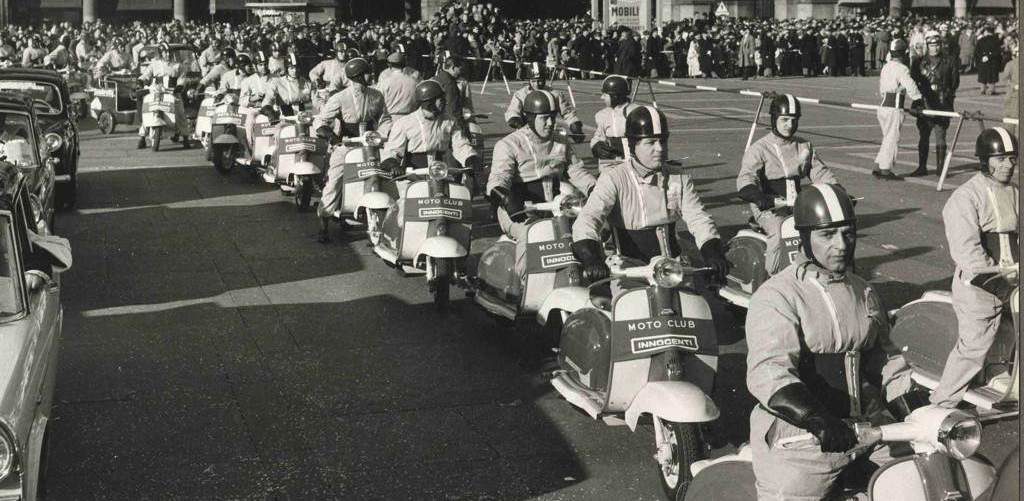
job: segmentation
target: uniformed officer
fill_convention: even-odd
[[[940,34],[933,30],[926,33],[926,54],[913,62],[911,74],[923,96],[928,109],[946,111],[952,111],[956,92],[959,85],[959,64],[943,52]],[[917,126],[919,130],[918,154],[919,158],[917,169],[909,176],[922,176],[927,174],[927,165],[930,137],[934,135],[936,150],[936,174],[940,174],[946,153],[946,133],[951,120],[946,117],[921,116],[917,117]]]
[[[877,116],[883,135],[881,146],[875,160],[877,165],[872,173],[875,177],[885,180],[894,180],[901,179],[891,171],[897,155],[900,137],[900,131],[904,116],[903,104],[906,97],[911,99],[913,108],[920,108],[922,96],[906,65],[907,51],[907,43],[901,39],[896,39],[891,42],[888,62],[884,65],[880,73],[879,88],[882,100]]]
[[[183,80],[184,72],[179,63],[169,61],[170,50],[167,45],[163,43],[152,61],[143,69],[139,78],[142,82],[150,84],[152,90],[162,90],[171,91]],[[189,139],[190,133],[185,115],[183,102],[178,96],[175,100],[175,123],[177,130],[175,136],[180,137],[182,146],[187,149],[191,147]],[[145,127],[140,124],[138,148],[143,150],[146,146],[145,135]],[[139,103],[140,109],[144,100],[140,99]]]
[[[339,91],[349,85],[345,73],[345,64],[348,59],[345,52],[345,44],[339,41],[334,44],[334,58],[322,61],[313,67],[309,73],[309,78],[316,88],[322,90],[317,92],[314,104],[317,109],[322,108],[329,96]]]
[[[384,96],[378,91],[367,85],[367,79],[371,71],[370,65],[364,58],[354,58],[346,63],[345,70],[349,85],[344,89],[331,97],[324,106],[314,125],[317,129],[317,135],[333,143],[335,132],[333,126],[336,120],[340,121],[340,136],[345,137],[355,137],[370,129],[380,133],[382,137],[387,137],[392,123],[385,104]],[[322,244],[329,242],[328,227],[332,213],[340,208],[343,189],[343,178],[347,148],[339,145],[333,150],[329,162],[329,168],[318,211],[321,222],[319,240]]]
[[[848,453],[857,443],[856,435],[844,418],[880,420],[883,401],[879,392],[883,390],[893,409],[906,412],[910,386],[908,366],[890,340],[888,318],[877,292],[852,272],[856,239],[856,220],[851,199],[840,186],[814,183],[801,190],[793,210],[803,252],[799,259],[763,283],[752,296],[746,324],[748,346],[746,386],[758,402],[750,416],[750,441],[758,500],[809,500],[832,499],[839,475],[854,462],[885,460],[885,448],[872,456]],[[784,439],[808,433],[812,433],[818,442],[779,443]],[[881,387],[867,383],[880,380]]]
[[[610,75],[602,81],[601,97],[605,107],[599,110],[595,115],[595,130],[590,142],[592,154],[598,161],[599,171],[603,172],[612,166],[622,162],[624,158],[624,150],[623,141],[626,115],[637,105],[630,104],[630,84],[626,78],[616,75]]]
[[[423,168],[436,161],[446,161],[449,157],[468,169],[479,171],[483,165],[478,153],[474,148],[470,140],[452,118],[446,115],[445,91],[437,81],[430,79],[417,83],[416,94],[420,108],[394,122],[381,153],[381,168],[396,175],[403,175],[406,167]],[[395,203],[389,210],[383,223],[385,234],[396,235],[403,222],[404,203]]]
[[[122,47],[118,44],[113,44],[109,50],[105,53],[93,67],[93,76],[96,81],[99,81],[105,73],[129,69],[131,63],[129,58],[123,51]]]
[[[228,54],[223,60],[226,64],[227,70],[221,74],[218,87],[220,91],[240,91],[242,81],[248,76],[243,69],[252,63],[247,56],[240,57],[233,54]]]
[[[522,212],[526,201],[541,202],[552,200],[561,191],[568,192],[574,188],[583,194],[589,193],[596,181],[594,176],[575,155],[571,146],[555,131],[555,121],[559,112],[557,100],[551,91],[537,90],[531,92],[524,101],[523,113],[528,121],[527,125],[510,133],[495,144],[486,191],[496,210],[498,222],[505,234],[518,241],[526,229],[521,223],[526,217]],[[558,182],[567,173],[571,186]]]
[[[272,92],[265,95],[263,105],[266,106],[275,104],[280,107],[281,112],[286,115],[292,115],[309,105],[311,101],[312,89],[308,80],[300,77],[297,66],[286,63],[286,75],[272,79]]]
[[[267,61],[264,59],[258,59],[254,64],[254,73],[243,79],[240,85],[240,104],[248,108],[247,118],[244,125],[248,139],[253,140],[253,127],[255,119],[261,108],[264,98],[269,94],[273,93],[273,83],[267,68]]]
[[[215,38],[207,48],[203,50],[199,57],[198,62],[201,70],[204,74],[208,73],[211,69],[221,61],[222,57],[222,53],[223,41]]]
[[[375,88],[383,94],[387,110],[394,120],[413,112],[418,106],[415,95],[416,86],[421,79],[418,71],[405,65],[405,55],[396,51],[389,55],[388,60],[389,68],[381,73]]]
[[[527,124],[522,112],[524,100],[529,93],[535,90],[548,90],[554,94],[558,100],[560,113],[565,122],[569,125],[569,132],[574,141],[578,143],[582,142],[585,138],[583,134],[583,125],[576,113],[575,108],[564,96],[560,91],[552,90],[547,88],[547,69],[536,62],[528,66],[526,71],[528,83],[519,89],[513,94],[504,116],[507,124],[510,128],[517,129]]]
[[[986,284],[977,283],[975,270],[982,267],[1013,264],[1019,261],[1018,208],[1018,188],[1013,185],[1019,150],[1017,138],[1003,127],[994,127],[981,132],[976,142],[976,155],[979,159],[981,171],[953,192],[943,209],[942,215],[951,256],[956,266],[951,288],[953,306],[957,319],[959,338],[947,360],[938,386],[931,396],[932,403],[946,407],[954,407],[962,400],[968,385],[981,368],[998,328],[1005,298],[1013,288],[1008,282],[996,280]]]
[[[668,124],[664,114],[651,106],[641,106],[631,111],[626,119],[626,160],[601,174],[573,225],[573,252],[583,265],[584,277],[593,282],[608,276],[601,243],[601,231],[607,222],[613,228],[618,254],[646,262],[661,254],[657,228],[667,227],[667,244],[673,257],[681,253],[675,230],[676,221],[682,220],[694,237],[705,263],[713,268],[718,279],[724,280],[728,265],[725,258],[719,234],[710,214],[706,212],[689,176],[673,170],[666,165],[668,150]]]
[[[204,88],[211,85],[219,88],[221,76],[237,67],[237,59],[232,51],[225,51],[222,53],[218,53],[218,59],[204,74],[200,81],[200,86]]]
[[[272,76],[283,76],[286,74],[289,63],[285,53],[287,49],[286,44],[280,42],[276,42],[271,45],[271,55],[267,58],[268,64],[268,70]]]

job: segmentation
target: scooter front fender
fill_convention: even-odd
[[[459,258],[464,257],[468,254],[466,249],[454,238],[446,236],[434,236],[426,239],[422,244],[413,261],[413,266],[417,266],[422,256],[426,256],[434,258]]]
[[[537,314],[538,323],[543,326],[547,324],[549,316],[552,312],[562,310],[571,313],[583,308],[590,306],[590,293],[588,288],[577,286],[570,286],[568,287],[560,287],[552,290],[544,300]]]
[[[314,163],[307,161],[300,161],[292,164],[290,171],[291,174],[299,176],[310,175],[315,175],[320,173],[320,169]]]
[[[360,200],[359,207],[364,207],[371,210],[382,209],[388,209],[392,203],[392,199],[387,193],[381,192],[370,192],[364,194]]]
[[[658,416],[661,420],[678,423],[707,422],[719,418],[720,412],[713,400],[694,384],[683,381],[654,381],[646,384],[637,394],[625,412],[625,420],[630,429],[634,431],[640,415],[647,413]]]

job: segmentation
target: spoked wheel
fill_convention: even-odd
[[[101,133],[105,135],[108,135],[113,133],[116,127],[116,121],[111,113],[107,111],[102,111],[97,118],[97,126]]]
[[[158,153],[160,145],[163,131],[163,127],[150,127],[150,132],[151,150]]]
[[[294,192],[294,198],[297,209],[301,212],[305,212],[309,210],[311,205],[311,200],[313,188],[313,181],[311,176],[300,176],[298,179],[297,185]]]
[[[367,215],[367,233],[369,241],[372,246],[376,246],[380,242],[382,235],[382,226],[385,214],[385,209],[367,209],[366,213]]]
[[[433,259],[433,277],[430,282],[430,287],[433,297],[435,308],[442,313],[447,311],[449,305],[450,293],[450,285],[452,269],[452,261],[449,259]]]
[[[214,146],[215,149],[213,153],[213,165],[218,172],[222,174],[229,174],[232,170],[234,166],[234,149],[229,146]]]
[[[691,472],[691,465],[697,461],[705,458],[705,449],[697,423],[679,423],[664,421],[654,416],[653,423],[655,430],[655,442],[657,450],[655,457],[658,462],[659,478],[666,499],[670,501],[680,501],[684,499],[687,490],[693,479]]]

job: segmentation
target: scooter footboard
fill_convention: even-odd
[[[713,400],[694,384],[683,381],[653,381],[646,384],[637,394],[625,412],[625,420],[630,429],[635,431],[636,425],[640,415],[648,413],[657,416],[664,421],[677,422],[707,422],[719,418],[720,412]]]
[[[446,236],[434,236],[426,239],[421,245],[413,261],[413,265],[417,266],[422,256],[426,256],[436,258],[460,258],[465,257],[468,253],[465,247],[454,238]]]
[[[590,306],[590,293],[588,288],[576,286],[554,288],[543,302],[537,314],[538,323],[542,325],[547,325],[549,317],[553,312],[565,311],[570,314],[580,309]]]

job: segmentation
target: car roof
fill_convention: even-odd
[[[24,94],[8,91],[0,91],[0,107],[7,108],[16,108],[28,112],[32,110],[32,101],[30,97]]]
[[[0,79],[24,80],[29,81],[38,81],[53,84],[60,88],[64,81],[60,74],[56,70],[36,68],[8,68],[4,69],[0,69]]]

